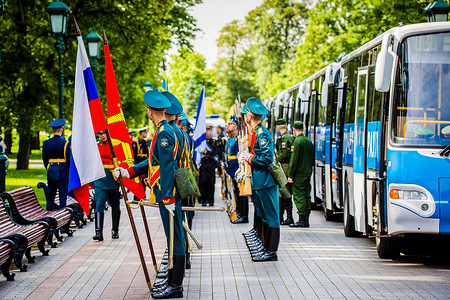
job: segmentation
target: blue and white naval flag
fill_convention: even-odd
[[[198,166],[204,154],[204,150],[207,149],[206,136],[206,123],[205,100],[205,86],[203,85],[199,100],[197,111],[197,115],[193,138],[195,144],[194,149],[194,159]]]

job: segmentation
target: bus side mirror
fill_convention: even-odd
[[[393,70],[394,56],[395,55],[389,47],[391,43],[392,35],[386,34],[383,38],[381,49],[377,57],[375,73],[375,87],[377,91],[382,92],[387,92],[389,89]]]

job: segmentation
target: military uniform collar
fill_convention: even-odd
[[[251,130],[252,134],[254,132],[261,127],[261,123],[259,123]]]
[[[163,120],[156,125],[156,130],[160,130],[161,127],[167,123],[167,120],[163,119],[165,120]]]
[[[234,134],[233,136],[233,133],[231,137],[237,137],[238,135],[239,134]]]

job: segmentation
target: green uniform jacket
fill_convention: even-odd
[[[289,164],[291,156],[291,147],[293,143],[294,139],[295,138],[286,131],[276,140],[276,156],[277,160],[281,163],[283,170],[287,177],[289,174]]]
[[[289,177],[293,179],[297,176],[304,177],[311,176],[313,167],[315,162],[314,153],[314,147],[310,139],[308,138],[302,133],[298,135],[295,139],[291,149],[290,170]]]
[[[268,168],[269,166],[273,164],[274,159],[273,152],[273,143],[270,132],[263,126],[259,124],[252,130],[252,134],[256,132],[256,140],[253,146],[252,153],[253,155],[249,158],[249,162],[252,167],[252,175],[251,180],[252,186],[252,190],[258,190],[268,188],[276,185],[276,184]]]

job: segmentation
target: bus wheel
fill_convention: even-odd
[[[354,237],[358,236],[358,235],[355,229],[354,218],[355,217],[350,214],[349,203],[349,193],[348,186],[347,184],[345,189],[344,196],[344,202],[343,215],[344,233],[346,237]],[[347,180],[347,178],[345,182],[349,182]]]
[[[400,241],[399,237],[383,236],[384,232],[381,232],[381,226],[379,226],[380,214],[379,209],[377,209],[377,217],[375,225],[377,234],[375,240],[378,256],[383,259],[394,258],[398,257],[400,254]],[[377,192],[376,201],[376,207],[379,208],[378,204],[379,197]]]
[[[324,201],[322,202],[324,217],[326,221],[330,221],[334,220],[334,216],[333,211],[326,208],[326,202]]]

